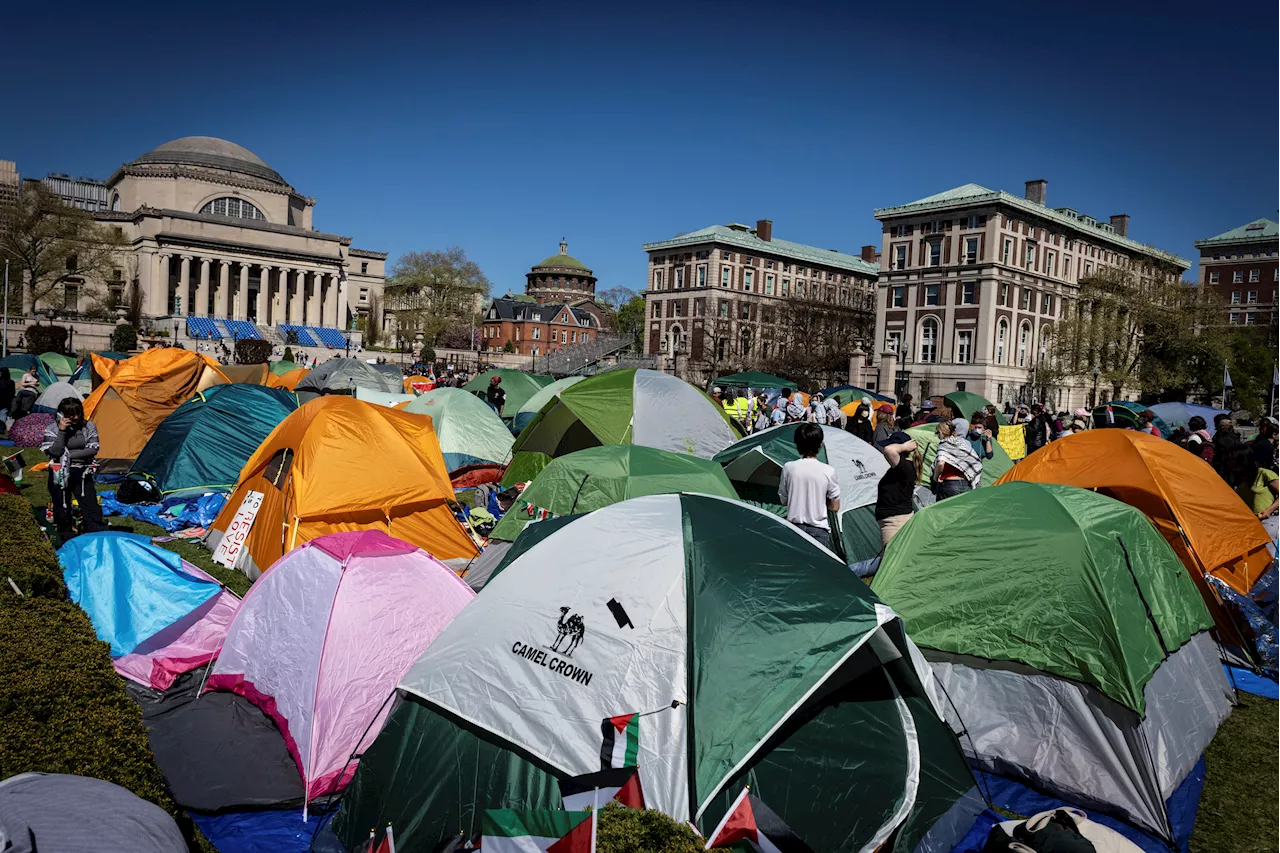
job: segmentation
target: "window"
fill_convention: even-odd
[[[1050,251],[1046,253],[1046,266],[1045,271],[1048,276],[1057,276],[1057,257],[1055,252]]]
[[[921,323],[920,345],[918,349],[919,353],[919,360],[924,363],[935,363],[937,359],[937,347],[938,325],[936,320],[929,318]]]
[[[577,342],[577,332],[573,330],[570,334],[570,342],[575,343]]]
[[[979,241],[977,237],[970,237],[965,239],[965,245],[963,259],[963,263],[968,264],[975,264],[978,260],[978,251]]]
[[[672,316],[676,317],[680,317],[684,316],[684,300],[682,299],[671,300],[670,304],[672,308]]]
[[[967,364],[972,362],[973,330],[957,331],[955,362],[959,364]]]
[[[1249,282],[1254,283],[1260,281],[1260,270],[1256,269],[1249,270]]]
[[[744,302],[740,304],[740,319],[745,320],[750,320],[750,303]]]
[[[1032,291],[1025,287],[1021,289],[1021,309],[1025,311],[1031,310],[1033,295]]]
[[[532,340],[540,340],[541,334],[540,336],[541,328],[535,326],[532,331]],[[655,303],[655,309],[660,308],[659,303]],[[655,316],[659,316],[658,312],[655,310]]]
[[[909,237],[913,232],[913,226],[909,224],[891,226],[890,231],[891,237]]]
[[[766,269],[770,270],[774,269],[774,262],[771,260],[767,260],[766,263]]]
[[[1241,300],[1241,291],[1231,291],[1230,302],[1232,304],[1240,304]]]
[[[1093,262],[1085,262],[1085,276],[1092,274],[1093,270]]]
[[[886,335],[886,346],[889,351],[895,353],[902,354],[902,345],[903,331],[889,331]]]
[[[1251,312],[1244,315],[1244,325],[1257,325],[1257,315]]]
[[[1239,324],[1240,313],[1238,312],[1229,312],[1229,324]]]
[[[941,262],[941,241],[932,241],[929,245],[929,266],[940,266]]]
[[[935,306],[939,304],[939,285],[935,284],[925,285],[925,297],[924,304],[928,306]]]
[[[697,317],[703,316],[704,312],[704,299],[696,299],[694,302],[694,316]]]
[[[729,305],[727,300],[720,300],[718,307],[718,316],[721,318],[728,318],[728,309]]]
[[[765,293],[768,295],[773,295],[775,286],[775,276],[772,274],[766,274]]]
[[[1053,311],[1053,296],[1050,294],[1044,294],[1042,300],[1041,313],[1047,315],[1052,315]]]
[[[896,286],[891,289],[891,307],[905,307],[906,304],[905,297],[906,286]]]
[[[1237,270],[1232,272],[1232,283],[1239,283],[1243,282],[1243,271]]]
[[[797,281],[796,286],[796,296],[799,298],[805,298],[805,286],[803,282]]]
[[[986,215],[970,215],[959,220],[961,229],[968,229],[981,227],[986,224]]]
[[[661,290],[663,286],[663,270],[655,270],[654,275],[654,290]]]
[[[960,304],[965,305],[971,305],[976,303],[976,284],[972,282],[961,283],[961,293]]]
[[[895,247],[895,254],[894,269],[899,270],[907,269],[907,257],[908,247],[905,245],[899,245]]]
[[[659,318],[661,315],[661,302],[655,301],[650,304],[652,305],[651,316],[654,318]],[[536,328],[535,333],[536,335]]]
[[[1013,239],[1005,239],[1003,245],[1002,262],[1007,265],[1011,263],[1012,252],[1013,248]]]
[[[78,311],[78,302],[80,289],[78,285],[70,284],[64,285],[64,300],[63,309],[70,311]]]
[[[754,270],[746,270],[744,273],[744,290],[749,292],[752,290],[754,278]]]
[[[697,268],[697,287],[705,287],[707,282],[707,269],[706,265],[699,265]]]
[[[1219,283],[1219,271],[1209,271],[1208,275],[1208,279],[1209,283]]]
[[[238,198],[230,197],[222,197],[209,202],[200,209],[200,214],[209,214],[256,220],[265,220],[263,214],[253,205],[249,202]]]
[[[995,357],[998,364],[1005,364],[1006,345],[1009,327],[1007,320],[1002,318],[998,323],[997,327],[996,342],[996,352]]]
[[[1000,283],[1000,289],[999,304],[1006,307],[1009,305],[1010,287],[1009,283]]]
[[[675,268],[675,288],[680,289],[684,287],[684,276],[685,268],[683,266]]]
[[[722,267],[721,274],[721,287],[728,287],[730,283],[730,277],[731,273],[730,268],[726,266],[727,267]]]
[[[1030,325],[1025,323],[1020,326],[1018,341],[1017,362],[1017,367],[1024,367],[1026,366],[1031,333],[1031,329]]]
[[[721,250],[721,259],[732,262],[733,258],[732,253],[725,250]]]
[[[789,278],[784,277],[781,281],[781,296],[786,298],[789,294],[789,285],[790,281]]]
[[[1248,304],[1256,304],[1258,300],[1258,291],[1254,290],[1247,291],[1247,296],[1246,300]]]
[[[563,329],[560,333],[560,341],[562,344],[567,343],[567,333]]]
[[[1029,270],[1034,269],[1036,248],[1034,244],[1028,243],[1025,249],[1024,267]]]

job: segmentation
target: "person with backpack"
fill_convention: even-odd
[[[1215,449],[1212,437],[1207,430],[1207,424],[1203,417],[1197,415],[1190,418],[1188,422],[1188,429],[1189,433],[1185,445],[1185,449],[1212,465],[1214,461]]]

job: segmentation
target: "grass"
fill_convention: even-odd
[[[1258,853],[1277,850],[1280,839],[1276,828],[1280,823],[1280,785],[1276,764],[1280,753],[1280,703],[1242,693],[1240,701],[1206,752],[1207,778],[1195,828],[1190,843],[1191,853]],[[198,542],[184,540],[158,543],[220,580],[237,595],[243,595],[252,583],[243,573],[227,569],[213,562],[210,552]],[[22,490],[43,523],[43,508],[49,500],[44,473],[26,476]],[[132,519],[110,518],[112,527],[152,536],[166,535],[162,528]],[[42,454],[33,450],[23,453],[28,465],[43,459]]]

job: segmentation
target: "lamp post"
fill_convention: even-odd
[[[174,327],[173,345],[178,346],[179,322],[175,320]]]
[[[0,338],[0,358],[7,357],[7,344],[9,309],[9,260],[6,258],[5,263],[3,281],[4,290],[3,301],[3,332]]]
[[[1093,385],[1091,394],[1090,405],[1091,409],[1097,405],[1097,387],[1100,374],[1100,370],[1098,366],[1095,365],[1092,369]]]

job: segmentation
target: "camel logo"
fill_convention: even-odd
[[[875,477],[875,474],[867,468],[863,462],[857,459],[853,459],[852,462],[856,469],[855,480],[862,480]]]
[[[584,638],[585,630],[584,622],[581,616],[575,613],[571,614],[568,607],[561,606],[560,611],[560,616],[557,622],[557,636],[555,642],[550,646],[550,651],[570,657]]]

